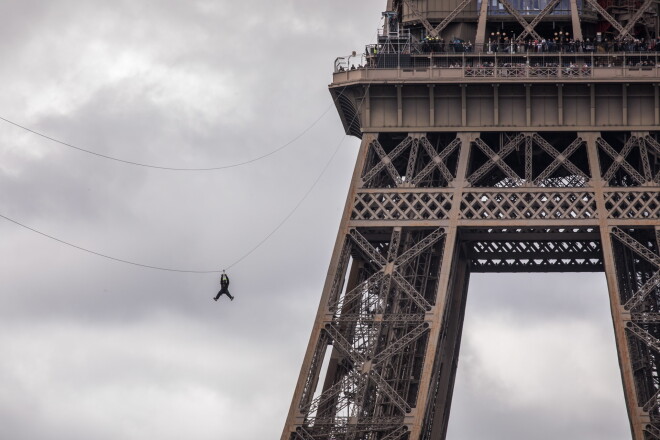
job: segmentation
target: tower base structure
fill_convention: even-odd
[[[362,141],[329,271],[282,440],[442,440],[446,435],[461,339],[470,273],[486,272],[605,272],[632,440],[660,439],[660,108],[658,63],[646,70],[632,70],[625,64],[612,67],[613,55],[588,53],[543,55],[444,53],[409,57],[404,65],[389,66],[381,60],[354,70],[337,67],[330,88],[347,133],[360,137]],[[657,57],[653,54],[616,54],[620,57]]]

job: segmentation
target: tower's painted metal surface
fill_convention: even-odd
[[[479,272],[605,272],[632,440],[660,439],[660,141],[660,65],[655,45],[658,34],[658,5],[650,0],[389,0],[378,42],[366,48],[364,57],[337,58],[331,90],[346,131],[362,140],[342,222],[309,344],[281,440],[440,440],[445,438],[460,345],[469,274]]]

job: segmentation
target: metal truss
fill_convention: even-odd
[[[660,440],[660,428],[657,426],[650,424],[649,424],[644,428],[644,432],[648,435],[650,439]]]
[[[363,141],[343,226],[296,397],[286,440],[417,440],[444,437],[460,341],[464,294],[470,272],[612,272],[615,324],[621,364],[629,366],[624,381],[635,414],[643,414],[636,422],[635,440],[654,438],[660,426],[660,202],[658,195],[660,148],[654,133],[569,133],[511,132],[470,134],[404,133],[373,135]]]
[[[645,139],[631,136],[623,145],[619,152],[614,148],[604,139],[600,137],[596,141],[601,151],[605,152],[612,162],[603,175],[602,179],[610,185],[623,186],[639,186],[643,185],[652,179]],[[634,148],[639,149],[642,160],[643,168],[646,177],[639,173],[635,167],[629,162],[628,158]]]
[[[648,262],[659,268],[660,266],[660,257],[655,253],[640,243],[620,228],[616,227],[612,229],[612,235],[628,248]]]
[[[635,387],[638,398],[638,406],[646,412],[653,423],[660,423],[660,383],[657,372],[660,365],[660,255],[658,251],[657,230],[645,228],[626,229],[615,227],[611,229],[615,254],[616,271],[620,301],[624,309],[630,312],[625,328],[628,340],[628,347],[633,369]],[[644,429],[650,438],[656,438],[658,431],[657,426],[647,425]]]
[[[500,191],[490,192],[466,192],[461,202],[460,215],[462,219],[557,219],[591,219],[597,217],[597,212],[594,194],[589,192],[529,192],[521,193],[513,192],[509,193]]]
[[[438,187],[447,186],[455,179],[455,170],[451,170],[450,159],[455,156],[461,144],[457,138],[445,145],[433,145],[427,137],[415,138],[408,136],[387,153],[384,148],[378,140],[374,140],[369,147],[370,152],[366,168],[362,175],[362,186],[366,188],[383,187]]]
[[[602,251],[599,234],[593,229],[547,229],[521,228],[514,231],[506,228],[496,229],[471,229],[462,235],[469,256],[471,272],[475,273],[498,272],[599,272],[603,270]]]
[[[639,21],[642,17],[644,13],[648,11],[648,10],[654,2],[654,0],[645,0],[641,7],[637,10],[624,27],[621,33],[623,35],[630,35],[630,31],[632,31],[634,27]]]
[[[549,14],[553,11],[560,2],[560,0],[550,0],[547,4],[542,11],[540,11],[530,23],[526,26],[524,26],[523,32],[517,37],[516,41],[523,41],[530,34],[530,30],[535,29],[538,24]]]
[[[564,66],[570,55],[558,55],[559,65],[520,65],[510,53],[512,65],[466,66],[454,77],[433,67],[423,76],[416,68],[364,70],[360,80],[355,73],[334,74],[340,80],[331,86],[346,132],[362,139],[353,180],[316,319],[281,440],[445,440],[459,354],[470,273],[483,272],[606,272],[615,337],[633,440],[660,440],[660,146],[652,119],[653,96],[638,99],[641,90],[651,90],[652,78],[631,75],[630,110],[611,124],[597,127],[593,86],[590,104],[587,82],[596,81],[605,88],[615,87],[609,78],[595,78],[593,68]],[[440,23],[432,22],[418,0],[389,0],[387,8],[399,15],[399,29],[379,35],[378,53],[400,53],[428,65],[425,54],[414,54],[413,40],[424,34],[437,38],[472,1],[459,0]],[[472,83],[485,87],[494,78],[510,84],[525,81],[550,87],[558,82],[580,91],[579,104],[575,104],[570,93],[558,95],[557,121],[566,121],[578,110],[591,108],[591,125],[556,124],[557,128],[532,122],[550,111],[551,100],[540,101],[530,92],[504,104],[499,93],[480,92]],[[594,10],[618,32],[617,39],[628,38],[642,18],[648,16],[654,0],[641,0],[624,25],[596,0],[586,0],[586,6],[570,0],[572,36],[581,40],[580,15]],[[510,0],[497,0],[508,13],[494,18],[499,24],[513,21],[523,29],[516,41],[540,37],[535,28],[548,22],[561,1],[549,0],[535,17],[521,15]],[[473,110],[509,112],[510,102],[527,107],[514,110],[520,118],[510,125],[495,117],[482,128],[468,124]],[[476,28],[478,49],[485,41],[489,4],[482,2]],[[444,127],[433,116],[441,105],[443,114],[460,115],[461,125]],[[458,99],[445,97],[448,86],[465,85]],[[372,122],[386,126],[379,134]],[[426,93],[423,84],[436,87]],[[362,112],[356,103],[366,101]],[[474,28],[474,20],[463,29]]]
[[[520,177],[504,160],[507,156],[515,151],[522,143],[525,139],[524,134],[518,134],[510,141],[496,154],[483,140],[479,139],[475,140],[475,144],[483,153],[487,155],[489,160],[472,174],[468,178],[468,182],[473,185],[486,175],[489,171],[495,167],[499,168],[505,175],[509,179],[513,182],[519,183],[522,179]]]
[[[409,434],[403,420],[415,405],[417,385],[420,378],[423,353],[430,326],[425,321],[425,314],[435,302],[437,276],[441,262],[440,257],[445,236],[444,228],[426,229],[385,228],[381,229],[351,229],[342,246],[342,259],[352,258],[351,271],[359,278],[337,295],[331,295],[327,308],[329,315],[319,334],[316,350],[306,376],[305,387],[298,408],[305,421],[295,435],[307,439],[402,439]],[[337,363],[329,369],[321,392],[310,398],[320,380],[318,369],[330,343]],[[347,263],[343,261],[339,265],[345,268]]]
[[[542,38],[534,29],[534,28],[530,26],[526,19],[518,12],[516,8],[511,5],[508,0],[498,0],[500,4],[502,4],[509,14],[514,17],[523,28],[537,40],[541,40]]]
[[[633,192],[609,192],[605,194],[605,205],[610,218],[619,219],[649,219],[660,218],[660,201],[656,192],[650,191],[635,191]]]
[[[553,145],[538,133],[519,134],[513,136],[497,153],[484,139],[478,138],[473,143],[484,153],[487,158],[480,166],[473,166],[477,170],[468,176],[469,183],[473,186],[486,186],[517,187],[524,186],[555,187],[559,188],[588,186],[590,177],[587,171],[589,165],[584,161],[585,141],[579,137],[575,138],[566,146],[558,147]],[[579,152],[583,154],[577,163],[569,158]],[[499,169],[501,173],[493,173],[493,169]]]
[[[379,134],[369,132],[373,127],[362,127],[364,136],[330,270],[282,440],[412,440],[445,438],[460,344],[469,274],[483,272],[607,272],[619,358],[634,440],[660,439],[660,154],[657,132],[627,131],[612,126],[600,131],[578,131],[569,127],[554,131],[531,127],[516,131],[497,131],[496,125],[477,131],[448,132],[446,127],[433,127],[431,132],[406,131],[400,113],[385,115],[399,125]],[[558,0],[552,0],[530,24],[520,14],[516,17],[528,34],[557,6]],[[374,98],[372,112],[393,111]],[[436,28],[420,19],[431,35]],[[396,96],[405,109],[405,93]],[[501,0],[506,9],[512,9],[508,0]],[[394,87],[384,81],[378,87]]]
[[[542,38],[535,30],[538,24],[546,18],[559,4],[561,0],[551,0],[545,6],[530,22],[507,0],[498,0],[510,16],[514,18],[522,27],[523,31],[516,39],[519,43],[529,36],[540,41]],[[631,33],[633,29],[654,4],[654,0],[645,0],[643,4],[637,9],[624,26],[595,0],[586,0],[586,2],[614,28],[618,33],[616,39],[620,40],[626,38],[634,38]],[[471,3],[471,0],[463,0],[437,26],[433,26],[427,18],[425,14],[420,11],[413,0],[398,0],[397,4],[405,4],[417,21],[423,25],[429,36],[434,38],[439,36],[442,31]],[[579,28],[576,32],[581,35]]]
[[[607,21],[619,32],[617,39],[621,39],[627,36],[632,38],[629,32],[613,17],[599,4],[597,0],[585,0],[591,6]]]
[[[447,219],[451,210],[453,193],[407,192],[403,193],[369,192],[357,193],[351,216],[352,220],[396,220],[400,219],[423,220]]]
[[[441,23],[434,27],[425,16],[421,13],[412,0],[401,0],[411,11],[415,17],[424,27],[427,31],[429,36],[434,38],[439,36],[449,23],[451,23],[473,0],[462,0],[461,3],[444,18]]]

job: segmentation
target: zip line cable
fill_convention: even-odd
[[[0,120],[33,134],[53,142],[78,151],[106,159],[134,166],[170,171],[215,171],[239,167],[253,163],[273,155],[289,146],[301,138],[320,122],[321,119],[326,115],[343,92],[343,90],[337,97],[324,111],[321,115],[299,134],[289,141],[277,148],[267,153],[252,159],[245,161],[223,166],[200,168],[182,168],[159,166],[127,160],[107,155],[89,150],[55,138],[0,116]]]
[[[291,218],[312,192],[327,170],[337,154],[341,146],[348,135],[343,135],[333,153],[321,171],[321,172],[311,186],[299,201],[289,213],[275,228],[250,250],[237,260],[223,270],[228,270],[241,262],[264,244],[272,236]],[[351,121],[346,127],[350,127],[357,118],[366,98],[366,93],[362,98]],[[344,87],[337,96],[337,100],[342,95],[345,89]]]
[[[158,266],[139,263],[124,259],[115,257],[80,246],[66,241],[45,233],[4,215],[0,212],[0,218],[45,237],[60,243],[91,254],[117,262],[144,268],[170,272],[200,274],[222,273],[222,270],[189,270],[173,268],[169,268]],[[227,270],[237,265],[258,249],[280,229],[296,212],[312,192],[328,169],[348,135],[344,135],[321,171],[310,187],[299,201],[277,226],[249,251],[223,270]],[[366,98],[366,94],[362,99],[352,120],[349,126],[355,121]]]
[[[207,171],[234,167],[253,162],[273,154],[291,144],[301,137],[320,121],[330,109],[335,102],[342,96],[346,88],[343,88],[323,114],[299,135],[288,143],[267,154],[241,164],[235,164],[223,167],[201,169],[161,167],[127,161],[76,147],[25,127],[4,118],[0,116],[1,120],[52,141],[84,152],[120,162],[143,167],[177,171]],[[57,242],[91,254],[117,262],[144,268],[163,271],[182,273],[203,274],[220,273],[220,270],[188,270],[156,266],[139,263],[111,256],[79,246],[47,234],[17,221],[0,213],[0,218]],[[294,207],[277,226],[249,251],[224,269],[227,270],[237,265],[266,243],[296,212],[312,192],[328,169],[348,135],[344,135],[318,176],[303,196]],[[364,94],[351,121],[348,125],[350,127],[358,116],[366,98]]]
[[[223,270],[228,270],[230,269],[245,259],[260,247],[286,223],[295,213],[311,193],[327,170],[337,154],[344,140],[348,136],[344,135],[332,155],[312,185],[295,206],[283,220],[266,236],[261,241],[245,254]]]
[[[184,270],[160,267],[138,263],[123,259],[114,257],[98,252],[73,244],[50,235],[28,226],[1,214],[0,217],[8,221],[31,231],[60,243],[77,249],[95,255],[118,262],[140,267],[165,271],[185,273],[205,274],[212,273],[217,273],[221,271]]]

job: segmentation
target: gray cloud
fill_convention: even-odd
[[[603,276],[587,274],[557,274],[543,276],[543,283],[538,283],[538,275],[474,275],[468,305],[448,439],[456,440],[486,437],[493,439],[530,438],[548,440],[560,438],[568,440],[589,438],[612,439],[626,438],[629,433],[609,309],[608,295]]]

